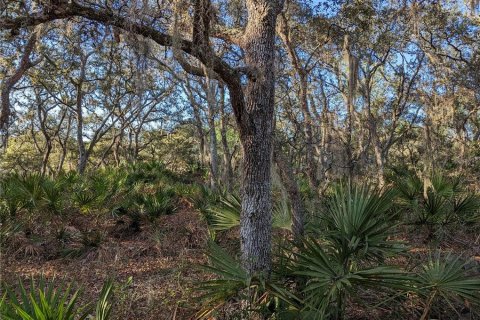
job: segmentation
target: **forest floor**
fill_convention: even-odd
[[[84,217],[70,223],[66,228],[71,235],[83,230],[106,230],[104,238],[99,246],[86,252],[80,257],[69,258],[60,256],[54,252],[58,251],[58,247],[51,243],[39,243],[30,247],[22,245],[20,239],[18,244],[19,250],[14,250],[12,254],[3,254],[1,258],[1,279],[12,286],[21,278],[37,277],[43,274],[48,279],[54,278],[58,280],[72,281],[82,288],[82,299],[95,302],[105,280],[111,276],[119,283],[125,283],[130,276],[134,281],[116,294],[117,301],[113,315],[115,319],[189,319],[198,311],[199,305],[195,298],[195,284],[209,276],[198,266],[207,262],[205,251],[207,239],[207,229],[199,214],[192,208],[186,205],[174,214],[160,217],[154,226],[146,224],[141,226],[141,231],[133,234],[125,229],[124,225],[117,220],[111,219],[103,225],[94,225],[91,219]]]
[[[200,214],[186,201],[175,214],[162,216],[153,224],[145,223],[135,232],[129,229],[129,221],[117,218],[104,220],[99,224],[87,216],[80,216],[65,227],[69,240],[59,244],[59,240],[26,244],[25,239],[18,239],[16,247],[2,254],[0,261],[1,279],[12,286],[21,278],[38,277],[43,274],[47,279],[53,278],[72,282],[82,289],[82,301],[95,301],[105,280],[111,276],[121,289],[116,292],[116,302],[113,315],[113,319],[140,319],[144,320],[181,319],[192,319],[200,308],[199,293],[194,289],[197,283],[212,277],[198,266],[207,263],[206,250],[208,236],[207,227]],[[398,235],[398,239],[407,242],[410,247],[410,259],[403,257],[396,258],[390,263],[405,265],[406,269],[413,268],[412,261],[426,260],[432,242],[424,236],[429,233],[417,227],[405,226]],[[444,234],[440,246],[444,252],[452,252],[474,258],[480,272],[480,236],[459,230]],[[66,257],[59,254],[60,247],[78,248],[79,239],[75,240],[75,234],[90,230],[101,230],[103,234],[102,241],[96,246],[82,252],[82,256]],[[380,307],[379,313],[353,306],[348,312],[348,319],[380,319],[391,312],[387,310],[383,313]],[[224,240],[223,246],[235,246],[237,241],[234,234],[229,234]],[[410,314],[414,315],[421,311],[411,304],[412,309]],[[130,276],[133,280],[130,285],[122,287]],[[367,299],[376,300],[375,296],[367,295]]]

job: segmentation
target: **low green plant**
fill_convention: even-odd
[[[21,230],[21,224],[18,223],[10,219],[8,219],[0,223],[0,250],[3,249],[8,242],[14,234],[20,230]]]
[[[93,308],[91,303],[83,304],[79,305],[80,290],[73,290],[71,285],[55,281],[47,281],[43,276],[37,281],[31,278],[28,290],[21,279],[18,282],[18,295],[13,288],[5,284],[3,286],[5,293],[0,302],[0,318],[7,320],[78,320],[85,319],[106,320],[110,319],[112,311],[113,303],[114,282],[110,278],[105,282],[102,288],[98,299]],[[92,311],[95,311],[93,318],[91,315]]]
[[[300,243],[289,243],[275,260],[273,273],[268,281],[259,277],[248,275],[236,261],[214,247],[214,254],[210,254],[212,263],[209,270],[221,277],[206,283],[204,288],[214,292],[209,295],[218,299],[230,297],[236,293],[241,295],[254,289],[255,295],[264,297],[261,302],[257,300],[248,300],[252,305],[252,310],[274,314],[277,319],[343,319],[348,301],[356,297],[361,289],[370,288],[380,288],[395,295],[402,294],[411,289],[410,275],[397,267],[386,265],[383,260],[405,250],[404,245],[388,239],[395,233],[398,222],[398,213],[393,207],[394,192],[388,191],[383,192],[364,186],[341,184],[336,187],[326,202],[325,209],[317,218],[319,225],[311,227],[311,233]],[[239,208],[236,201],[236,210],[232,209],[232,217]]]
[[[394,193],[388,190],[383,192],[363,185],[340,184],[334,189],[332,195],[326,200],[326,208],[317,219],[318,227],[312,229],[312,233],[294,251],[290,268],[297,281],[305,284],[297,292],[304,306],[298,312],[303,312],[303,316],[314,319],[323,319],[327,317],[338,319],[344,319],[346,303],[350,298],[355,296],[359,288],[380,287],[384,290],[400,290],[408,288],[408,275],[398,268],[382,264],[385,258],[401,252],[406,248],[401,244],[388,239],[394,234],[398,223],[398,212],[392,208]]]
[[[108,320],[111,315],[113,305],[111,300],[113,295],[114,287],[113,279],[109,278],[104,284],[100,293],[99,299],[96,304],[95,313],[95,320]]]
[[[395,184],[399,203],[413,219],[413,223],[419,224],[428,225],[433,229],[437,226],[445,226],[457,222],[470,222],[478,220],[480,212],[480,196],[466,191],[463,189],[460,178],[450,178],[438,173],[429,178],[430,184],[416,175],[411,175],[398,179]]]
[[[56,288],[53,281],[48,283],[43,277],[36,284],[32,277],[28,291],[20,279],[18,283],[20,294],[18,299],[13,289],[4,285],[5,291],[6,292],[0,303],[0,308],[1,318],[7,320],[63,320],[86,319],[90,311],[87,305],[77,306],[79,294],[79,290],[73,291],[70,285],[65,286],[61,284]]]
[[[54,214],[63,214],[65,196],[64,191],[65,186],[63,181],[59,180],[55,181],[56,180],[45,179],[42,184],[42,188],[43,194],[42,199],[44,208],[50,212]]]
[[[470,304],[480,306],[480,277],[466,274],[466,270],[468,270],[468,266],[466,262],[462,261],[460,257],[456,257],[449,254],[442,258],[439,252],[434,255],[431,255],[426,263],[422,264],[421,269],[415,278],[418,292],[425,302],[425,307],[421,319],[427,319],[435,306],[439,304],[449,307],[457,313],[458,306],[464,306],[466,300]]]
[[[26,205],[22,192],[20,191],[19,184],[18,175],[13,174],[0,179],[0,218],[2,222],[8,218],[14,218],[20,210],[24,208]]]
[[[300,276],[304,284],[300,295],[303,299],[303,307],[299,311],[309,315],[309,319],[323,319],[327,318],[338,319],[344,318],[347,301],[356,296],[360,288],[376,288],[382,290],[408,290],[409,275],[396,267],[384,265],[375,265],[371,266],[358,264],[354,264],[350,259],[343,260],[334,252],[324,249],[325,245],[315,240],[311,239],[305,241],[300,251],[296,256],[294,275]]]
[[[71,258],[81,257],[92,251],[100,248],[102,244],[105,240],[105,235],[102,231],[98,230],[89,230],[81,233],[81,237],[80,241],[79,246],[62,250],[62,256],[66,257]]]
[[[239,262],[211,240],[208,249],[209,265],[202,266],[205,270],[215,274],[217,278],[205,281],[200,283],[197,288],[203,294],[199,297],[203,302],[205,307],[200,311],[196,315],[198,319],[207,319],[211,314],[233,298],[241,302],[242,306],[238,311],[238,317],[244,319],[250,318],[253,313],[261,314],[266,306],[265,300],[269,300],[269,287],[264,276],[260,274],[256,275],[249,275]]]

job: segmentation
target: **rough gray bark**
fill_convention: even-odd
[[[244,162],[242,182],[242,203],[241,226],[240,234],[241,238],[242,260],[245,268],[251,273],[258,272],[269,272],[271,268],[271,212],[272,208],[271,191],[271,164],[273,128],[275,78],[274,71],[274,46],[276,19],[283,5],[281,1],[263,1],[247,0],[246,3],[249,17],[244,36],[245,63],[257,71],[257,77],[248,82],[245,89],[245,108],[240,120],[240,131]]]

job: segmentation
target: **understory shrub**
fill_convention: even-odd
[[[80,290],[73,290],[71,285],[62,282],[48,281],[42,277],[37,281],[31,279],[28,288],[20,279],[18,283],[18,289],[19,293],[15,292],[15,288],[3,284],[5,293],[0,302],[0,318],[7,320],[77,320],[84,319],[107,320],[110,318],[113,304],[112,300],[113,296],[114,284],[112,280],[107,280],[102,287],[98,300],[94,303],[79,304]]]
[[[219,306],[237,301],[241,312],[250,316],[254,313],[275,319],[345,319],[347,310],[355,305],[360,305],[367,309],[401,305],[415,295],[423,319],[449,312],[460,312],[466,302],[472,306],[480,304],[480,279],[475,272],[470,273],[467,263],[459,257],[437,253],[424,262],[418,262],[416,267],[406,269],[391,262],[394,257],[409,257],[406,244],[394,240],[400,221],[401,214],[394,201],[398,192],[394,190],[380,190],[349,184],[339,184],[325,202],[325,209],[315,217],[309,232],[301,242],[284,242],[277,255],[271,276],[267,279],[259,275],[248,275],[237,260],[215,245],[210,246],[208,270],[219,276],[200,285],[207,306],[199,315],[205,317],[219,311]],[[367,303],[362,298],[366,292],[374,292]],[[226,226],[233,225],[232,220],[221,216]]]

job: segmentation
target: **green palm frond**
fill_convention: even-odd
[[[26,206],[26,201],[24,196],[20,188],[20,182],[17,175],[13,174],[4,178],[0,181],[0,202],[1,206],[0,210],[2,210],[2,216],[7,216],[14,217],[20,210]]]
[[[334,311],[337,318],[341,318],[345,307],[345,303],[347,294],[353,292],[359,288],[368,288],[368,287],[397,290],[407,290],[410,288],[408,284],[409,276],[404,272],[397,268],[390,266],[381,266],[358,269],[347,267],[334,255],[324,250],[324,245],[316,240],[310,239],[304,241],[302,249],[297,255],[298,261],[297,270],[293,273],[306,279],[306,284],[303,290],[304,297],[304,311],[314,311],[315,316],[314,319],[324,319],[330,312]]]
[[[98,198],[98,195],[93,191],[87,188],[81,188],[74,190],[72,195],[72,199],[75,205],[79,208],[82,213],[88,213],[92,211],[96,206]]]
[[[240,198],[236,195],[230,194],[220,199],[219,204],[209,207],[208,212],[207,221],[213,230],[217,231],[221,231],[230,229],[234,227],[239,226],[240,222],[241,202]]]
[[[398,223],[398,212],[392,208],[394,193],[391,191],[382,192],[370,188],[366,186],[353,186],[349,184],[341,184],[335,190],[333,195],[327,202],[327,209],[323,214],[323,218],[326,223],[326,232],[324,237],[331,245],[342,259],[355,256],[369,258],[375,258],[379,259],[383,258],[385,254],[397,253],[402,250],[402,246],[397,243],[387,240],[389,236],[393,234]]]
[[[406,202],[413,201],[418,198],[418,196],[422,194],[423,190],[423,183],[420,178],[416,175],[409,175],[405,177],[397,179],[395,183],[395,190],[399,193],[399,198]]]
[[[462,187],[460,178],[451,178],[436,172],[430,179],[430,184],[426,185],[418,176],[414,175],[409,176],[403,179],[399,179],[396,183],[395,189],[398,195],[397,199],[399,203],[404,210],[412,215],[415,223],[428,224],[432,226],[449,224],[453,222],[472,221],[476,219],[480,210],[480,198],[476,195],[466,192]]]
[[[140,211],[148,216],[152,221],[161,215],[165,215],[172,214],[175,209],[174,197],[175,195],[173,191],[169,189],[164,189],[162,190],[158,190],[153,194],[146,194],[141,196],[137,198],[135,204]]]
[[[467,221],[473,221],[478,218],[478,216],[480,213],[480,198],[478,195],[470,194],[464,194],[454,198],[452,202],[452,213],[458,217],[461,217]]]
[[[421,217],[420,222],[426,223],[427,222],[433,222],[441,217],[445,214],[448,209],[446,205],[448,201],[440,194],[435,193],[430,190],[427,192],[427,196],[424,200],[423,211],[421,211]]]
[[[43,203],[46,209],[56,214],[61,213],[63,207],[64,197],[64,184],[60,181],[54,181],[49,179],[43,180],[42,187],[43,195],[42,197]]]
[[[239,195],[229,194],[225,196],[221,196],[217,204],[210,206],[207,211],[207,221],[212,229],[216,231],[224,231],[236,227],[240,225],[241,201]],[[285,198],[275,202],[272,209],[272,227],[291,230],[292,221],[291,214],[291,210]]]
[[[110,279],[105,282],[100,293],[95,310],[95,317],[90,317],[89,315],[93,309],[90,304],[78,305],[80,290],[73,291],[71,286],[54,280],[48,282],[42,277],[36,281],[32,278],[28,290],[20,279],[18,283],[19,295],[16,294],[14,289],[4,284],[5,293],[0,303],[0,313],[1,319],[10,320],[81,320],[85,319],[106,320],[110,318],[112,310],[113,281]]]
[[[35,173],[31,174],[26,174],[17,177],[17,187],[21,198],[25,208],[31,211],[34,210],[39,209],[40,207],[43,194],[42,187],[43,178],[40,174]]]
[[[431,178],[431,189],[433,189],[434,193],[442,197],[449,197],[453,195],[454,193],[458,191],[459,183],[460,181],[457,179],[452,179],[448,178],[444,175],[439,173],[435,173]]]
[[[480,305],[480,278],[477,276],[468,276],[465,272],[467,264],[460,259],[460,257],[455,257],[450,254],[442,258],[438,252],[435,256],[430,256],[428,261],[424,264],[416,280],[418,285],[420,294],[427,298],[432,298],[444,299],[451,305],[460,298],[465,299],[474,304]]]
[[[233,297],[238,295],[241,290],[250,286],[252,281],[248,274],[241,266],[239,262],[234,259],[220,247],[211,240],[208,247],[208,256],[210,261],[209,265],[202,266],[202,268],[219,276],[219,278],[202,282],[198,288],[203,294],[201,298],[209,304],[216,304],[224,302]]]
[[[273,206],[272,213],[272,226],[275,228],[291,230],[292,224],[292,220],[291,209],[286,199],[282,197],[280,200],[275,202]]]

